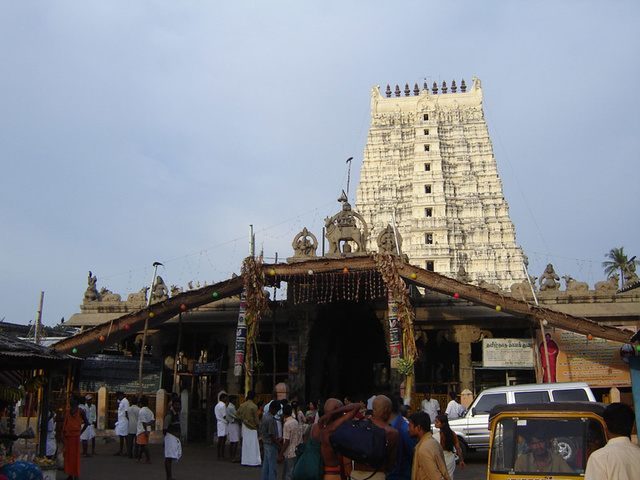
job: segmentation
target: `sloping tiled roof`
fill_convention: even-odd
[[[73,360],[73,357],[55,350],[49,347],[45,347],[4,334],[0,332],[0,368],[5,369],[22,369],[39,368],[50,363],[62,363],[66,361]]]

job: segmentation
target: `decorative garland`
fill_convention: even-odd
[[[248,257],[244,259],[242,266],[242,275],[244,279],[246,290],[246,307],[245,318],[247,331],[246,340],[245,370],[249,376],[253,376],[253,357],[254,349],[257,357],[257,346],[256,341],[259,331],[259,321],[263,312],[268,311],[268,302],[264,292],[265,278],[264,272],[262,266],[262,255],[257,260],[253,257]]]
[[[415,338],[413,324],[415,315],[408,298],[408,290],[404,281],[398,273],[396,262],[396,257],[388,253],[381,254],[376,252],[373,256],[379,271],[388,289],[393,292],[395,300],[398,305],[398,321],[402,331],[404,351],[404,360],[413,362],[417,357],[417,349],[415,343]]]

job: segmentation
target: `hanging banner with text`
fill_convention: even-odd
[[[483,341],[483,368],[490,368],[519,369],[533,369],[535,365],[535,361],[533,353],[533,343],[531,339],[490,338],[485,338]]]
[[[629,363],[624,363],[620,355],[621,343],[594,337],[590,340],[584,335],[557,329],[553,330],[545,330],[545,334],[551,336],[548,340],[549,362],[551,369],[552,381],[563,382],[583,381],[594,387],[620,387],[631,386]],[[539,353],[542,363],[545,368],[544,376],[546,380],[546,367],[545,352],[540,333],[538,331],[537,338]],[[621,328],[636,330],[636,326],[626,326]]]

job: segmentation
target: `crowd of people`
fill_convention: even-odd
[[[350,478],[354,480],[413,480],[453,480],[456,465],[464,469],[465,464],[457,437],[449,427],[448,420],[465,414],[458,397],[453,391],[445,413],[440,414],[440,404],[427,394],[419,412],[412,414],[409,406],[404,404],[403,399],[381,394],[362,400],[346,397],[341,400],[332,398],[302,403],[296,395],[278,400],[275,391],[269,403],[256,402],[255,392],[248,391],[245,402],[238,406],[238,396],[220,393],[215,408],[217,455],[219,461],[239,462],[242,466],[261,467],[261,480],[277,480],[278,463],[282,464],[282,480],[292,480],[297,459],[296,449],[300,444],[319,450],[322,460],[323,478],[327,480]],[[330,437],[345,421],[366,419],[384,431],[387,451],[382,465],[376,467],[350,459],[337,452],[331,442]],[[432,435],[433,424],[439,429],[437,436]]]
[[[415,414],[403,400],[390,395],[379,394],[363,400],[329,398],[303,404],[295,394],[286,399],[278,399],[275,391],[269,403],[257,402],[255,392],[249,391],[244,402],[239,405],[238,396],[220,392],[214,410],[218,461],[226,460],[249,467],[261,467],[261,480],[276,480],[280,463],[283,480],[296,480],[296,464],[299,459],[298,447],[304,445],[305,450],[316,451],[322,480],[453,480],[456,468],[466,468],[458,437],[450,428],[448,421],[464,414],[457,395],[452,391],[445,413],[441,413],[440,404],[428,394]],[[629,441],[635,415],[627,404],[613,404],[606,408],[604,419],[610,443],[590,455],[586,468],[585,478],[640,478],[640,449]],[[70,480],[80,477],[80,456],[90,457],[96,454],[95,440],[97,415],[92,396],[71,395],[63,420],[62,437],[64,444],[64,470]],[[146,396],[127,398],[123,392],[117,392],[118,414],[115,431],[119,441],[115,455],[135,458],[139,462],[152,463],[148,446],[155,419]],[[376,465],[350,458],[340,452],[330,438],[344,423],[352,420],[365,420],[384,432],[385,442],[384,460]],[[516,471],[571,471],[562,458],[551,450],[545,432],[535,431],[526,439],[529,449],[516,460]],[[164,447],[164,465],[167,480],[172,480],[172,463],[182,457],[181,401],[179,396],[172,394],[163,423]],[[47,437],[47,455],[53,457],[56,453],[55,432],[51,439]],[[56,418],[53,407],[49,417],[49,430],[54,433]],[[621,470],[633,472],[632,477],[616,476]]]

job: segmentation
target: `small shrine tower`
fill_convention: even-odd
[[[526,257],[516,242],[514,225],[510,218],[483,112],[481,82],[476,77],[468,91],[465,82],[438,85],[434,82],[430,91],[426,82],[421,90],[416,83],[412,91],[407,84],[402,92],[397,85],[394,92],[387,85],[386,96],[382,95],[378,86],[371,88],[371,124],[365,149],[360,182],[357,191],[356,207],[371,229],[370,242],[393,221],[404,240],[403,252],[412,264],[464,281],[507,289],[514,283],[525,279],[524,264]]]

